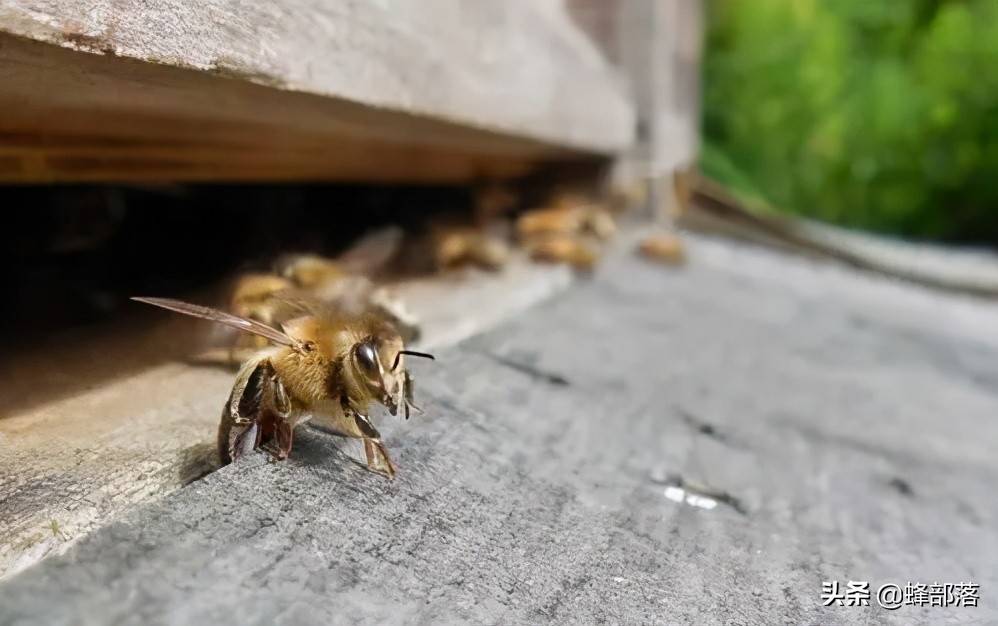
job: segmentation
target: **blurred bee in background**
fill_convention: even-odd
[[[508,188],[494,181],[485,181],[474,190],[473,209],[469,214],[452,212],[431,218],[424,226],[422,235],[414,239],[403,260],[408,272],[423,273],[439,272],[465,267],[475,267],[489,271],[499,271],[508,263],[511,254],[509,213],[518,202],[518,195]]]
[[[645,237],[639,244],[638,250],[639,254],[652,261],[668,265],[679,265],[685,262],[686,258],[685,248],[680,237],[674,233],[668,232],[658,232]]]
[[[258,350],[241,367],[222,413],[217,440],[219,456],[224,465],[257,448],[263,449],[279,460],[286,459],[292,450],[294,428],[314,417],[322,420],[322,425],[341,436],[362,439],[368,469],[391,478],[397,472],[368,414],[372,404],[382,404],[394,416],[402,409],[407,420],[411,409],[422,412],[413,402],[413,380],[405,365],[405,355],[434,359],[432,355],[405,349],[399,331],[387,320],[375,314],[348,315],[320,303],[305,300],[289,301],[287,306],[298,311],[298,316],[283,322],[281,330],[256,320],[177,300],[158,298],[132,298],[138,301],[222,324],[259,337],[274,345]]]
[[[346,314],[375,313],[390,320],[399,331],[404,340],[410,342],[419,338],[419,324],[405,307],[403,301],[394,294],[390,287],[375,284],[370,276],[376,273],[388,263],[398,250],[401,231],[391,231],[391,243],[385,240],[386,231],[365,238],[344,255],[331,259],[315,255],[286,255],[278,259],[274,270],[284,278],[290,280],[294,288],[309,298],[315,299]],[[280,299],[276,299],[275,307],[280,313]]]
[[[616,223],[611,213],[601,202],[590,196],[568,191],[562,191],[554,194],[544,206],[530,210],[520,215],[516,223],[517,238],[533,259],[544,262],[568,264],[579,270],[592,271],[599,259],[598,245],[610,239],[616,232]]]
[[[491,223],[507,216],[517,207],[521,200],[520,195],[512,189],[492,180],[478,186],[474,195],[474,218],[477,223],[483,225]]]
[[[431,225],[429,235],[433,252],[433,259],[437,270],[445,270],[465,266],[474,266],[491,271],[498,271],[508,262],[510,253],[509,245],[501,235],[485,228],[461,224],[437,222]]]
[[[289,280],[277,275],[262,273],[247,273],[238,277],[234,283],[229,300],[232,313],[238,316],[251,318],[269,325],[275,324],[274,315],[275,311],[268,304],[274,294],[292,289],[296,286]]]
[[[396,327],[405,342],[415,341],[419,335],[418,323],[388,287],[375,285],[370,277],[384,267],[397,252],[402,236],[401,229],[392,227],[367,235],[339,257],[328,258],[312,254],[289,254],[276,259],[273,273],[247,273],[236,278],[230,290],[227,308],[236,316],[251,319],[272,327],[279,326],[301,313],[287,302],[311,299],[323,303],[326,308],[347,316],[357,316],[368,312],[384,317]],[[197,362],[235,365],[247,359],[257,350],[267,345],[267,339],[258,335],[238,335],[234,337],[229,332],[216,342],[229,344],[225,349],[209,349],[194,357]]]
[[[445,215],[431,218],[421,226],[419,233],[410,238],[395,261],[394,268],[403,275],[410,277],[426,276],[466,267],[474,267],[489,271],[499,271],[508,263],[511,254],[508,231],[508,223],[500,218],[486,223],[479,223],[465,216]]]
[[[567,264],[580,271],[587,272],[594,270],[600,256],[593,246],[580,238],[562,234],[548,236],[530,241],[525,246],[532,259],[543,262]]]
[[[616,225],[612,214],[600,203],[592,199],[572,193],[562,193],[555,196],[549,205],[525,212],[517,219],[517,234],[522,239],[528,239],[539,236],[561,234],[588,235],[602,241],[611,238],[616,232]]]

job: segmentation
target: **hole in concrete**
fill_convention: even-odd
[[[731,444],[726,436],[720,432],[716,426],[699,418],[689,411],[681,407],[676,407],[676,410],[679,414],[684,422],[698,433],[722,443]]]
[[[914,497],[914,491],[910,484],[905,480],[899,477],[894,477],[889,480],[888,485],[903,496],[911,498]]]

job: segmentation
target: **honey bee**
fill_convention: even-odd
[[[507,263],[509,256],[509,247],[504,240],[484,230],[470,226],[446,225],[436,225],[431,233],[435,265],[441,270],[471,265],[492,271],[497,271]]]
[[[488,223],[510,212],[519,202],[519,195],[509,188],[495,182],[491,182],[479,187],[476,191],[474,199],[475,203],[474,213],[477,222],[483,224]]]
[[[275,264],[275,272],[292,284],[294,288],[348,315],[358,315],[367,312],[386,317],[399,331],[405,341],[415,341],[419,334],[418,323],[406,309],[403,302],[387,287],[376,284],[370,276],[384,269],[398,253],[404,234],[399,227],[387,227],[364,236],[345,252],[332,259],[312,254],[291,254],[280,257]],[[269,306],[279,317],[284,308],[280,304],[281,299],[272,297]],[[280,296],[280,291],[270,295]]]
[[[588,272],[594,269],[599,259],[599,255],[593,248],[578,237],[567,235],[553,235],[547,237],[535,239],[528,244],[527,248],[532,259],[543,262],[567,264],[580,271]]]
[[[682,264],[685,260],[685,251],[682,240],[676,235],[671,233],[659,233],[646,237],[639,245],[638,252],[648,259],[665,264],[676,265]]]
[[[611,213],[599,203],[574,196],[558,196],[552,202],[552,206],[530,210],[520,215],[516,222],[517,233],[522,242],[543,236],[576,234],[590,235],[601,241],[611,238],[616,233],[616,223]]]
[[[238,316],[252,318],[267,324],[273,324],[272,309],[266,305],[274,294],[294,288],[294,284],[288,280],[271,274],[261,273],[248,273],[239,276],[233,283],[229,300],[232,313]]]
[[[275,294],[293,289],[294,285],[291,281],[276,275],[261,273],[247,273],[238,277],[232,286],[229,301],[229,307],[232,313],[239,317],[254,319],[268,325],[274,325],[277,321],[277,312],[272,303]],[[230,349],[220,357],[222,361],[235,361],[239,352],[247,350],[251,351],[265,347],[268,343],[263,337],[252,335],[240,335],[231,341]]]
[[[286,254],[277,259],[274,269],[277,274],[291,281],[300,288],[311,290],[322,290],[343,279],[354,276],[370,276],[385,268],[397,254],[405,236],[403,230],[397,226],[390,226],[364,234],[347,249],[334,258],[329,258],[313,254]]]
[[[583,232],[590,233],[598,239],[602,241],[608,240],[615,235],[617,229],[615,220],[609,210],[598,206],[588,207],[584,214],[583,221]]]
[[[298,307],[302,315],[283,323],[282,330],[255,320],[237,316],[215,309],[172,299],[136,297],[135,300],[184,314],[216,322],[266,339],[275,345],[259,350],[242,365],[223,410],[217,440],[219,455],[224,465],[259,447],[278,460],[286,459],[292,449],[294,428],[316,416],[326,427],[345,437],[359,438],[363,441],[368,470],[393,478],[396,470],[368,414],[372,404],[381,404],[394,416],[401,407],[407,420],[411,409],[422,412],[413,402],[413,379],[405,366],[404,355],[433,359],[432,355],[405,349],[398,331],[383,317],[371,314],[350,316],[305,300],[290,304]]]
[[[334,258],[310,254],[286,254],[277,259],[272,273],[252,272],[237,276],[228,292],[227,309],[238,317],[248,318],[275,328],[301,312],[287,306],[288,300],[311,299],[322,303],[326,308],[338,310],[346,316],[356,316],[366,312],[384,316],[398,329],[405,342],[417,340],[420,332],[418,322],[406,309],[403,302],[387,287],[375,284],[368,275],[380,270],[397,252],[403,233],[398,227],[389,227],[364,236],[344,253]],[[235,365],[243,362],[255,351],[267,346],[267,339],[257,335],[241,335],[233,338],[230,333],[220,333],[212,342],[228,347],[212,347],[191,357],[196,362],[206,364]]]
[[[522,246],[535,261],[568,264],[581,271],[592,271],[599,260],[599,242],[609,239],[616,233],[616,225],[613,216],[601,203],[588,195],[563,191],[551,196],[546,206],[521,213],[516,222],[517,236]]]

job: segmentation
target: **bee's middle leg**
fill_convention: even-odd
[[[221,442],[219,446],[222,464],[227,464],[237,460],[252,451],[260,445],[261,431],[257,423],[251,422],[245,425],[241,424],[234,424],[220,433]]]

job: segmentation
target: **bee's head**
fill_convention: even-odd
[[[385,406],[392,415],[396,415],[400,405],[405,401],[405,390],[406,372],[402,356],[406,354],[433,359],[432,355],[402,349],[401,340],[384,340],[373,336],[355,344],[352,353],[352,358],[367,390]]]
[[[357,371],[360,375],[360,381],[369,393],[387,407],[393,415],[397,410],[397,403],[393,400],[397,394],[393,393],[394,387],[398,384],[391,372],[386,371],[385,364],[382,357],[382,343],[375,338],[368,338],[356,344],[352,352],[352,358]]]

